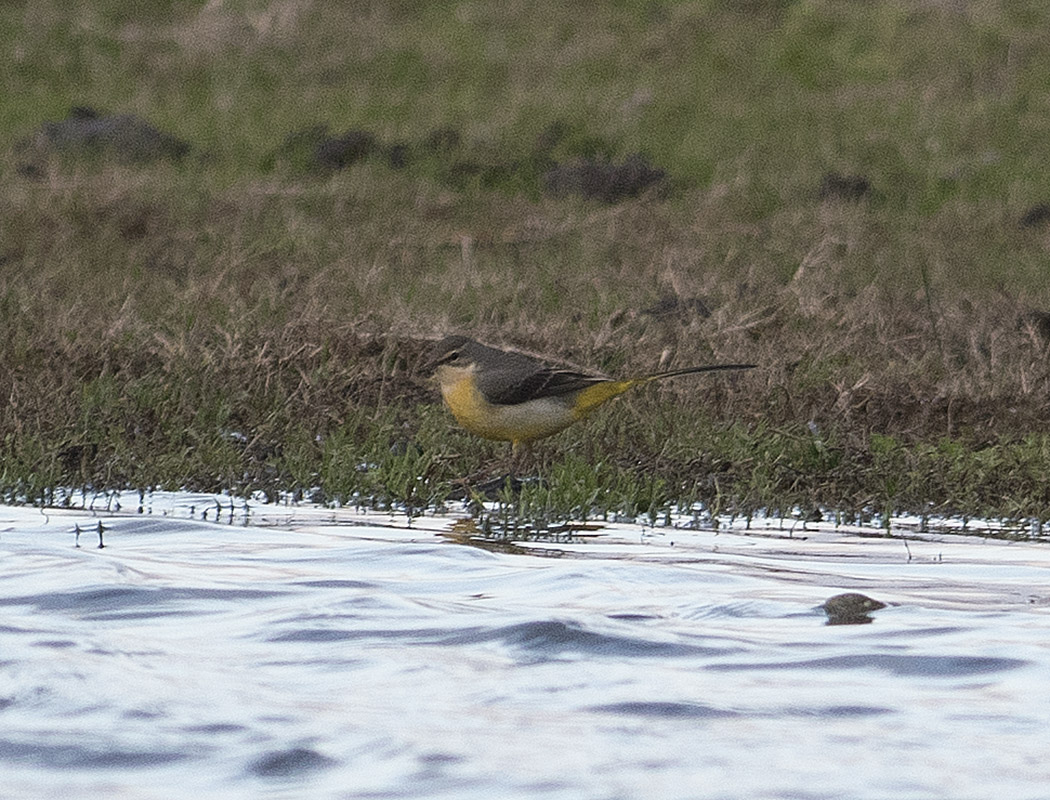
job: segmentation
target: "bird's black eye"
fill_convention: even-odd
[[[459,358],[460,352],[459,350],[453,350],[440,358],[437,363],[440,364],[448,364],[453,362]]]

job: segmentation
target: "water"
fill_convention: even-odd
[[[925,798],[1050,798],[1050,767],[1045,740],[1050,718],[1050,546],[958,536],[888,539],[829,529],[714,532],[610,526],[585,541],[505,554],[455,543],[446,536],[453,519],[367,516],[305,508],[256,507],[219,524],[211,500],[187,495],[156,496],[149,514],[100,513],[0,507],[0,796],[20,797],[197,798]],[[865,625],[828,625],[818,604],[842,591],[859,591],[890,604]],[[105,549],[97,549],[100,519]]]

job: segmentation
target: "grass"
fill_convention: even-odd
[[[98,0],[69,11],[50,2],[0,3],[0,178],[0,394],[0,491],[7,500],[47,502],[61,486],[312,492],[329,501],[435,507],[506,471],[506,450],[456,430],[421,373],[427,340],[453,330],[617,374],[720,360],[761,363],[753,373],[651,386],[538,447],[537,480],[505,500],[517,519],[551,521],[607,515],[657,518],[672,506],[738,513],[832,508],[847,516],[896,511],[1038,521],[1050,519],[1046,474],[1050,439],[1050,225],[1019,223],[1032,207],[1050,200],[1050,12],[1034,0],[969,2],[772,0],[590,4],[585,11],[554,3],[248,2],[134,5]],[[127,164],[108,154],[31,153],[37,173],[24,175],[27,136],[85,103],[113,113],[135,113],[193,146],[182,161]],[[611,204],[543,191],[546,161],[621,160],[638,151],[668,174],[662,188]],[[333,133],[367,129],[384,147],[402,143],[414,157],[400,169],[377,154],[334,172],[311,170],[285,150],[290,136],[320,122]],[[857,199],[820,195],[828,173],[865,178],[871,190]],[[458,143],[441,152],[424,148],[436,131],[455,131]]]

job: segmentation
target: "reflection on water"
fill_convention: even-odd
[[[136,495],[103,513],[0,507],[0,784],[3,796],[155,797],[698,798],[1046,797],[1050,771],[1042,743],[1050,720],[1050,546],[955,536],[912,536],[909,541],[824,528],[786,534],[776,529],[704,531],[611,526],[554,542],[516,542],[498,550],[462,546],[478,535],[446,518],[367,517],[306,507],[238,507],[206,496],[150,496],[139,515]],[[868,624],[831,625],[837,613]]]

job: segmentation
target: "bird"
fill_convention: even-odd
[[[462,335],[452,335],[443,339],[432,347],[430,364],[445,403],[459,424],[471,433],[487,439],[509,441],[515,456],[535,441],[555,434],[589,415],[605,403],[637,386],[664,379],[688,374],[755,368],[755,364],[719,364],[682,368],[618,380],[600,374],[557,367],[529,355],[490,347]]]

